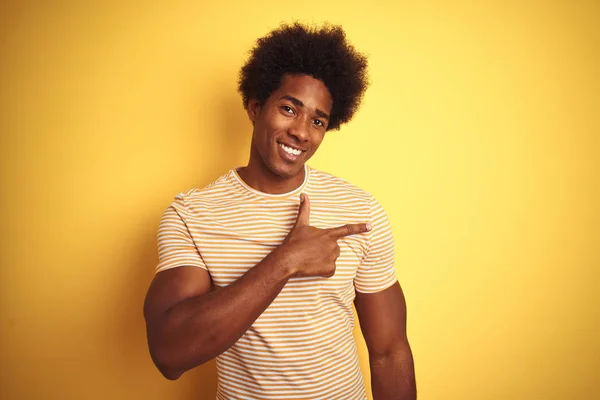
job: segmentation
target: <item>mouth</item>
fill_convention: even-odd
[[[298,156],[307,150],[303,150],[278,142],[279,147],[283,149],[287,154],[297,157]]]

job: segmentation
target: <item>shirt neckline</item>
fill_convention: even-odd
[[[305,188],[309,182],[311,168],[306,164],[304,164],[304,169],[305,173],[304,180],[300,186],[288,192],[279,194],[272,194],[263,192],[255,189],[248,185],[239,175],[238,170],[244,167],[237,167],[231,170],[232,175],[239,185],[241,185],[245,190],[257,195],[269,198],[283,198],[293,196],[297,194],[299,195]]]

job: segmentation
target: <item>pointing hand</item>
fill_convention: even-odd
[[[298,277],[305,276],[317,276],[330,277],[335,274],[336,267],[335,263],[340,254],[340,250],[337,241],[346,236],[368,232],[371,228],[369,224],[348,224],[333,228],[321,229],[310,226],[310,201],[307,195],[302,194],[296,222],[279,249],[290,264],[294,276]]]

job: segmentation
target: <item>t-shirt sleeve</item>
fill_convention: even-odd
[[[158,240],[158,251],[159,261],[156,269],[156,273],[169,269],[184,266],[189,266],[198,267],[208,270],[194,242],[187,225],[186,220],[186,215],[185,198],[183,194],[179,194],[163,214],[159,226],[157,238]]]
[[[381,205],[375,198],[371,196],[370,201],[370,221],[372,228],[370,232],[369,243],[367,253],[358,269],[354,282],[356,291],[363,293],[373,293],[381,291],[388,288],[396,282],[397,278],[394,267],[394,240],[392,230],[386,213]]]

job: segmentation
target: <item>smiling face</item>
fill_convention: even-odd
[[[254,125],[250,160],[243,177],[251,186],[258,186],[259,190],[268,191],[287,191],[299,186],[304,178],[304,165],[316,151],[321,143],[326,131],[333,102],[330,92],[322,81],[306,75],[284,75],[279,88],[272,92],[269,98],[261,105],[257,99],[251,99],[248,104],[248,114]],[[278,189],[268,189],[271,184]]]

